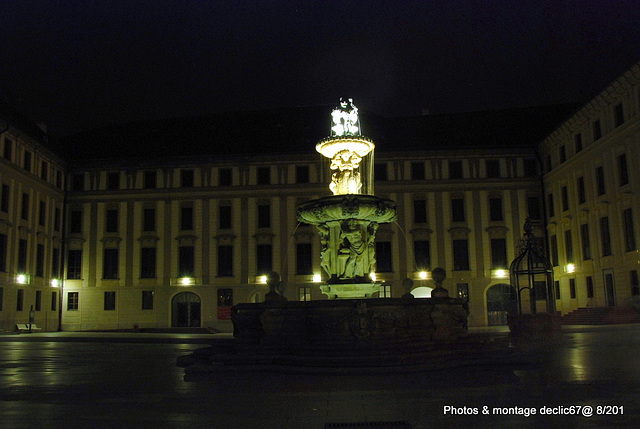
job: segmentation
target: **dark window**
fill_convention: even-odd
[[[424,162],[412,162],[411,165],[411,179],[414,180],[424,180],[426,176],[425,175],[425,167]]]
[[[35,292],[35,311],[41,311],[42,309],[42,291],[38,290],[36,291]]]
[[[534,282],[534,286],[535,296],[536,300],[546,300],[547,294],[546,286],[546,282],[542,281],[536,281]]]
[[[257,170],[257,184],[260,185],[267,185],[271,184],[270,167],[259,167]]]
[[[553,194],[549,193],[551,194],[548,194],[548,208],[549,216],[550,218],[555,216],[554,203]]]
[[[603,168],[602,166],[596,168],[597,193],[600,197],[600,195],[604,195],[606,191],[605,184],[605,178]]]
[[[578,177],[577,182],[578,200],[579,204],[582,204],[586,202],[586,193],[584,181],[584,177]]]
[[[630,273],[630,278],[631,292],[632,296],[636,296],[640,295],[640,285],[639,278],[637,270],[631,270]]]
[[[464,222],[465,220],[464,204],[464,200],[460,198],[454,198],[451,200],[452,216],[452,222]]]
[[[68,254],[67,267],[67,279],[81,279],[82,259],[82,250],[69,250],[67,256]]]
[[[561,187],[561,193],[562,207],[563,211],[565,211],[569,210],[569,203],[568,190],[566,186],[562,186],[564,187]]]
[[[118,249],[104,249],[103,268],[103,279],[118,279],[118,261],[119,257],[118,253]]]
[[[591,276],[587,276],[586,279],[586,287],[587,297],[589,298],[593,298],[594,296],[594,288],[593,279]]]
[[[194,170],[181,170],[180,175],[181,173],[181,187],[193,187],[194,185]]]
[[[597,120],[592,123],[593,135],[593,140],[595,141],[599,140],[602,136],[602,132],[601,127],[600,120]]]
[[[105,231],[109,233],[119,232],[118,231],[118,210],[116,209],[109,209],[107,210],[106,211],[106,216]]]
[[[583,147],[582,137],[581,134],[577,134],[574,136],[575,152],[577,153],[581,151],[582,151]]]
[[[29,216],[29,194],[23,192],[22,197],[21,214],[21,218],[25,220],[28,220]]]
[[[219,245],[218,248],[218,276],[222,277],[226,277],[233,276],[233,247],[230,245]]]
[[[296,274],[301,275],[307,275],[312,274],[312,247],[311,243],[297,243],[296,248]]]
[[[450,161],[448,162],[449,170],[449,178],[452,179],[462,179],[463,177],[463,166],[462,161]]]
[[[259,204],[258,207],[258,228],[268,228],[271,226],[270,211],[270,205],[266,204]]]
[[[377,241],[376,244],[376,271],[382,273],[389,272],[393,272],[392,264],[391,241]]]
[[[502,238],[497,239],[491,239],[491,253],[492,269],[504,269],[508,268],[507,257],[506,240]]]
[[[143,232],[152,232],[156,230],[156,210],[153,208],[145,208],[143,211]]]
[[[142,247],[141,250],[141,269],[140,278],[156,278],[156,247]]]
[[[559,266],[558,251],[557,236],[553,234],[550,238],[551,246],[551,261],[553,266]]]
[[[583,260],[592,260],[591,250],[589,230],[589,224],[581,224],[581,240],[582,248]]]
[[[622,103],[618,103],[614,108],[614,114],[615,126],[617,127],[621,126],[625,122],[623,107]]]
[[[524,172],[524,176],[527,177],[536,177],[538,173],[537,164],[536,160],[530,159],[525,159],[523,160]]]
[[[193,207],[189,206],[181,207],[180,230],[193,230]]]
[[[83,173],[76,173],[78,174],[73,174],[72,179],[72,191],[83,191],[85,186],[85,178]]]
[[[625,209],[623,212],[623,228],[625,247],[625,252],[636,251],[636,246],[635,233],[634,226],[632,209]]]
[[[23,165],[24,169],[30,172],[31,171],[31,167],[32,153],[28,151],[25,151],[24,154],[24,161]]]
[[[490,220],[492,221],[503,221],[502,198],[489,198]]]
[[[154,300],[154,291],[142,291],[142,310],[153,310]]]
[[[299,287],[299,301],[310,301],[311,299],[311,288],[309,287]]]
[[[487,160],[485,161],[486,165],[486,177],[489,178],[499,178],[501,175],[500,168],[500,164],[499,160]]]
[[[387,181],[388,179],[387,165],[385,164],[379,163],[374,165],[374,180],[379,181]]]
[[[4,310],[3,309],[4,290],[4,288],[2,287],[0,287],[0,311]]]
[[[144,171],[143,176],[143,188],[148,189],[153,189],[157,187],[157,172],[155,171]]]
[[[60,171],[56,171],[56,186],[61,189],[62,189],[62,172]]]
[[[454,266],[454,270],[469,270],[469,262],[468,243],[468,239],[454,239],[453,242],[453,250]]]
[[[574,260],[573,249],[572,234],[571,230],[566,230],[564,234],[565,244],[565,250],[567,263],[572,263]]]
[[[114,291],[105,291],[104,294],[104,310],[107,311],[115,310],[116,304],[116,292]]]
[[[36,253],[36,264],[35,275],[38,277],[44,277],[44,245],[42,244],[37,244]]]
[[[430,242],[426,240],[418,240],[414,242],[414,248],[415,266],[416,270],[421,271],[426,271],[430,269]]]
[[[0,271],[5,272],[7,271],[7,244],[8,244],[7,240],[8,238],[6,234],[0,233]]]
[[[82,211],[80,210],[72,210],[70,213],[70,228],[69,232],[72,233],[81,233],[82,231]]]
[[[559,153],[560,163],[564,163],[565,162],[567,158],[566,153],[566,149],[564,145],[561,145],[559,149]]]
[[[60,276],[60,249],[58,248],[53,248],[52,251],[52,261],[51,276],[54,278],[59,278]]]
[[[233,289],[229,288],[220,288],[217,290],[218,294],[218,303],[217,301],[218,308],[228,308],[234,306],[233,297]]]
[[[414,223],[426,223],[427,219],[426,200],[414,200],[413,209],[414,219]]]
[[[269,244],[258,244],[257,247],[257,275],[266,275],[272,271],[272,246]]]
[[[222,186],[231,186],[232,184],[232,169],[230,168],[220,168],[219,171],[219,185]]]
[[[48,179],[48,163],[44,161],[42,161],[41,166],[41,179],[45,181],[49,180]]]
[[[231,229],[232,225],[232,207],[227,205],[219,206],[219,229]]]
[[[20,239],[18,245],[18,252],[17,269],[19,273],[27,273],[27,240],[23,239]]]
[[[120,173],[118,172],[109,172],[107,178],[107,189],[110,190],[116,190],[120,188]]]
[[[618,157],[619,177],[619,181],[620,187],[629,183],[629,178],[628,171],[626,154],[622,154]]]
[[[552,160],[551,155],[547,155],[545,165],[546,163],[546,169],[545,169],[547,173],[551,171],[553,166],[552,164]]]
[[[575,279],[571,278],[570,280],[569,278],[570,296],[571,299],[576,299],[576,286]]]
[[[9,206],[10,190],[9,185],[5,184],[2,184],[2,193],[0,201],[0,210],[4,212],[8,212],[9,210]]]
[[[610,233],[609,226],[608,217],[601,217],[600,220],[601,243],[602,247],[602,255],[605,256],[611,255],[611,248]]]
[[[13,142],[9,139],[5,138],[5,142],[3,155],[5,159],[11,161],[12,157],[13,147]]]
[[[57,296],[57,292],[53,291],[51,293],[51,305],[50,307],[51,311],[56,311],[57,309],[57,300],[58,300]]]
[[[195,264],[195,255],[193,246],[181,246],[179,248],[178,275],[181,277],[193,277],[195,270],[194,268]]]
[[[23,311],[24,303],[24,290],[22,289],[18,289],[17,291],[16,310],[17,311]]]
[[[39,225],[43,226],[45,225],[46,217],[46,203],[40,200],[39,204],[38,223]]]
[[[67,310],[78,310],[79,308],[79,292],[68,292],[67,303]]]
[[[296,166],[296,183],[309,183],[310,179],[309,172],[309,166],[303,165],[305,166]]]
[[[527,196],[527,203],[528,217],[533,220],[537,220],[541,219],[540,202],[539,197],[535,196]]]
[[[560,299],[561,298],[560,289],[560,282],[557,280],[555,280],[554,283],[555,293],[555,297],[556,299]]]
[[[59,208],[56,207],[54,210],[54,224],[53,226],[55,231],[59,231],[60,229],[60,216],[61,212]]]

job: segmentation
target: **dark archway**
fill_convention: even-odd
[[[172,327],[201,327],[201,301],[199,296],[191,292],[181,292],[174,296],[172,300]]]
[[[517,303],[516,298],[516,292],[514,288],[507,284],[496,284],[487,289],[486,295],[488,324],[490,326],[503,325],[507,325],[507,315],[515,311]]]

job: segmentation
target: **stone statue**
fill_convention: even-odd
[[[414,297],[411,293],[412,288],[413,290],[413,284],[414,284],[413,280],[409,279],[410,278],[406,278],[402,280],[402,286],[405,291],[405,292],[402,297],[402,298],[407,299],[413,299]]]
[[[331,114],[333,123],[332,130],[335,136],[359,135],[359,126],[358,111],[357,107],[353,104],[353,101],[350,97],[349,99],[341,98],[339,107],[334,108]]]
[[[361,155],[346,149],[340,151],[332,158],[330,168],[337,171],[333,173],[330,188],[334,195],[358,194],[362,188],[361,175],[357,170],[362,159]]]
[[[346,262],[343,277],[346,278],[365,277],[365,270],[363,258],[368,246],[363,239],[363,232],[359,224],[354,220],[348,220],[350,221],[343,222],[341,234],[343,241],[341,252],[344,253],[348,253],[349,256]]]
[[[450,296],[447,289],[443,288],[442,284],[446,277],[446,271],[442,268],[439,267],[432,270],[432,277],[437,287],[431,292],[431,298],[446,298]]]

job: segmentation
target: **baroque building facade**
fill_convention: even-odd
[[[7,130],[0,135],[2,196],[0,211],[0,329],[13,330],[18,323],[28,323],[32,304],[34,323],[45,330],[77,330],[188,327],[206,327],[230,333],[232,304],[261,301],[268,290],[264,278],[271,270],[281,273],[288,300],[325,299],[318,286],[326,277],[320,265],[321,240],[314,227],[296,222],[296,207],[302,202],[328,195],[331,173],[328,162],[312,150],[323,134],[310,133],[315,140],[302,149],[285,144],[287,133],[272,140],[288,150],[273,153],[266,145],[249,153],[237,137],[221,149],[219,129],[208,123],[203,141],[216,143],[210,153],[174,156],[161,140],[127,126],[102,130],[100,134],[110,136],[125,133],[130,139],[117,157],[76,152],[60,144],[59,155],[50,150],[41,129],[9,115]],[[636,227],[638,214],[640,119],[640,72],[637,64],[579,110],[529,109],[508,113],[502,111],[389,120],[370,118],[362,123],[372,128],[378,149],[374,163],[375,195],[398,202],[398,221],[377,229],[375,280],[382,283],[381,297],[402,297],[402,279],[413,279],[415,296],[427,296],[433,285],[429,271],[440,266],[448,272],[444,285],[452,295],[469,299],[469,326],[505,324],[509,292],[508,264],[515,258],[526,218],[533,220],[536,236],[546,242],[554,267],[558,310],[564,314],[583,306],[632,305],[638,290]],[[100,149],[101,141],[91,134],[73,137],[74,143]],[[146,140],[156,145],[151,154],[130,158],[131,148],[143,146]],[[268,111],[275,130],[282,124]],[[258,137],[269,127],[260,124]]]

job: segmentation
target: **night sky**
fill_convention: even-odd
[[[47,1],[3,0],[0,5],[0,97],[37,121],[46,122],[53,135],[65,135],[113,123],[208,114],[225,111],[250,110],[309,105],[335,105],[343,95],[351,96],[358,107],[384,116],[419,115],[424,107],[433,114],[586,101],[640,58],[640,1],[604,0],[409,1],[276,1],[165,1],[113,0]]]

